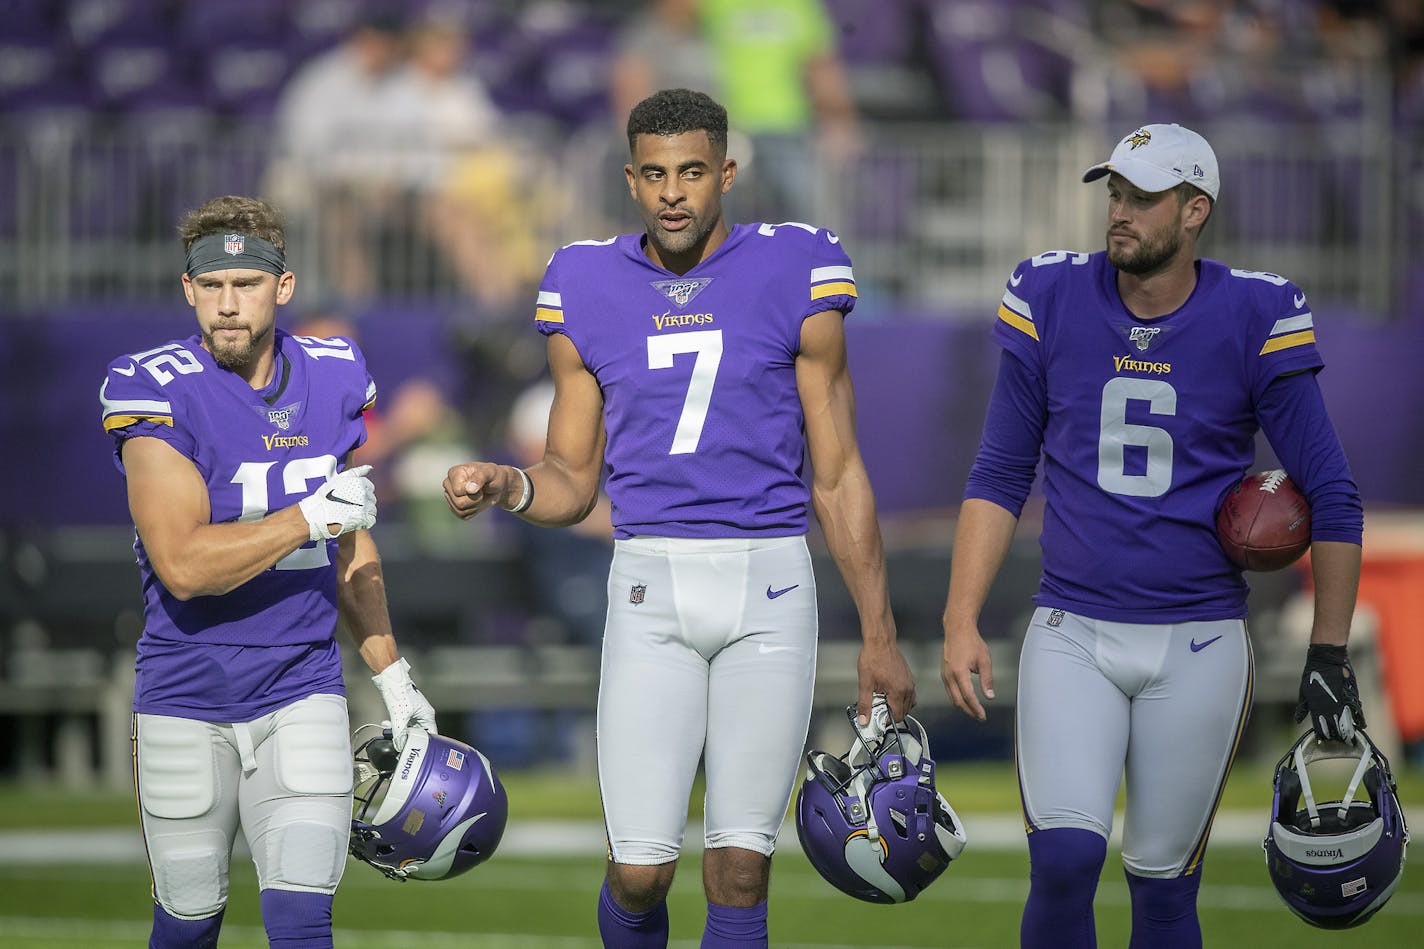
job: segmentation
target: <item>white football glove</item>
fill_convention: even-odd
[[[409,664],[405,658],[401,658],[371,678],[381,695],[390,717],[389,721],[381,723],[390,728],[394,745],[398,751],[402,750],[406,742],[408,729],[412,726],[419,727],[432,734],[436,733],[435,712],[430,703],[414,685],[409,674]]]
[[[314,541],[332,539],[355,530],[370,529],[376,522],[377,510],[374,486],[366,476],[371,469],[368,464],[340,472],[329,478],[316,492],[299,502],[299,506],[310,527],[310,539]],[[330,530],[331,524],[339,525],[335,533]]]

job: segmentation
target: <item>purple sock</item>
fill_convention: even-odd
[[[1096,942],[1093,901],[1106,853],[1106,839],[1092,831],[1076,828],[1056,828],[1034,831],[1028,835],[1030,858],[1030,891],[1021,922],[1021,949],[1094,949]]]
[[[606,949],[665,949],[668,943],[669,923],[666,902],[661,902],[646,912],[636,913],[623,908],[614,900],[605,879],[600,894],[598,912],[599,931]]]
[[[177,918],[167,913],[159,904],[155,903],[149,949],[216,949],[223,916],[222,910],[213,916],[194,920]]]
[[[767,920],[767,901],[763,900],[754,906],[745,908],[724,906],[708,902],[706,924],[700,949],[734,949],[738,947],[753,947],[757,949],[766,949],[769,940]]]
[[[333,898],[331,894],[275,889],[266,889],[261,891],[261,912],[271,949],[333,949],[332,925],[332,908]]]
[[[1140,877],[1130,873],[1126,873],[1132,904],[1132,921],[1130,949],[1201,949],[1203,942],[1197,910],[1197,895],[1201,880],[1201,873],[1170,879]]]

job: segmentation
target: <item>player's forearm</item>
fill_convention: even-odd
[[[863,639],[867,642],[894,642],[897,635],[890,605],[883,543],[876,515],[873,493],[863,466],[856,466],[832,485],[813,490],[813,506],[822,530],[827,547],[840,572],[856,606],[861,622]]]
[[[150,545],[149,538],[143,538],[155,570],[167,590],[179,600],[225,594],[254,578],[310,540],[310,528],[298,507],[293,506],[256,521],[198,525],[181,537],[165,537]]]
[[[341,538],[339,542],[337,568],[337,597],[339,617],[342,625],[364,661],[373,672],[380,672],[399,657],[390,620],[382,568],[374,541],[368,531],[356,531]]]
[[[598,481],[596,472],[575,470],[548,457],[525,470],[534,496],[528,508],[517,515],[533,524],[549,527],[561,527],[573,525],[584,520],[596,505],[598,498]],[[500,502],[506,510],[511,510],[520,503],[523,487],[516,471],[510,488]]]
[[[1314,618],[1311,637],[1312,644],[1343,645],[1347,643],[1358,591],[1362,553],[1362,547],[1348,542],[1317,541],[1311,545],[1311,566],[1315,590],[1314,603]]]
[[[993,582],[1007,555],[1017,523],[1016,515],[998,504],[978,498],[967,498],[961,505],[953,548],[949,591],[943,619],[947,637],[960,628],[977,627],[978,618]]]

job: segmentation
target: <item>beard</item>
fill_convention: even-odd
[[[270,333],[270,329],[260,334],[254,334],[249,326],[238,327],[216,327],[211,331],[203,333],[204,345],[219,366],[230,371],[240,371],[251,366],[255,359],[260,345]],[[219,338],[216,333],[223,328],[244,330],[245,334],[229,340]]]
[[[1182,238],[1179,232],[1164,229],[1154,235],[1140,236],[1134,249],[1115,247],[1109,239],[1107,250],[1109,262],[1118,270],[1137,276],[1146,275],[1157,271],[1177,255],[1182,246]]]
[[[659,219],[655,215],[647,229],[650,239],[656,246],[661,256],[665,258],[682,256],[706,240],[716,226],[715,220],[710,223],[700,216],[691,217],[687,227],[679,231],[671,232],[664,230]]]

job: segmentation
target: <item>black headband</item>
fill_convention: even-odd
[[[287,270],[283,252],[269,241],[257,236],[238,233],[211,233],[203,236],[194,241],[187,253],[187,273],[191,278],[213,271],[233,269],[255,269],[281,276]]]

